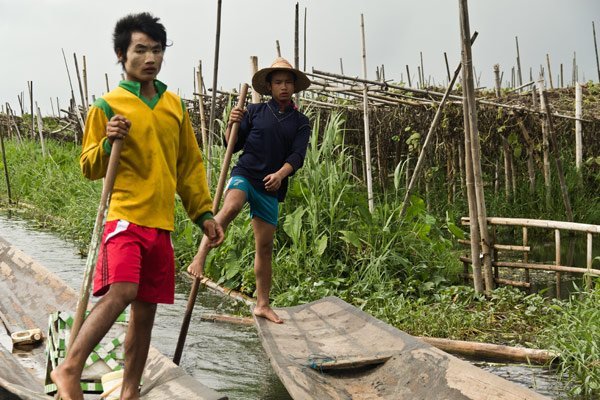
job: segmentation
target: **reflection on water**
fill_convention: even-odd
[[[216,323],[200,321],[201,314],[229,313],[237,307],[230,299],[219,296],[202,288],[199,292],[180,365],[191,375],[204,384],[227,395],[233,400],[287,400],[291,398],[273,371],[263,350],[254,327],[222,323]],[[74,289],[79,290],[86,260],[80,256],[77,248],[52,234],[30,228],[26,222],[0,214],[0,235],[15,246],[28,254],[56,274]],[[179,281],[174,305],[159,305],[151,344],[170,358],[174,352],[187,302],[189,284],[184,281]],[[540,393],[556,399],[563,399],[561,389],[552,373],[544,369],[529,366],[481,363],[480,367],[504,378],[531,388]]]

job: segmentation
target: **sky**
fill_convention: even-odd
[[[50,98],[59,99],[62,109],[72,94],[63,56],[64,50],[77,102],[80,98],[73,54],[77,53],[80,70],[86,57],[89,98],[102,96],[106,89],[105,73],[111,88],[117,85],[122,72],[112,48],[112,32],[117,19],[129,13],[148,11],[161,18],[172,46],[167,49],[159,78],[172,90],[187,98],[193,97],[194,71],[201,59],[205,85],[212,88],[216,35],[217,0],[0,0],[0,36],[2,40],[2,56],[0,60],[0,106],[8,102],[19,114],[18,95],[25,93],[27,113],[29,101],[27,81],[32,81],[34,98],[45,116],[52,113]],[[446,80],[445,51],[452,72],[460,60],[459,0],[305,0],[298,1],[300,13],[300,67],[340,73],[342,60],[345,75],[362,77],[361,13],[364,19],[368,79],[375,79],[377,67],[384,65],[386,80],[406,80],[406,64],[410,69],[413,85],[422,56],[425,77],[440,84]],[[512,67],[516,66],[516,36],[518,40],[524,82],[528,82],[531,67],[535,78],[549,53],[553,78],[556,83],[562,62],[565,80],[571,82],[574,53],[577,59],[579,80],[599,80],[591,22],[596,24],[596,37],[600,43],[600,0],[470,0],[469,7],[471,32],[480,32],[473,49],[473,61],[481,86],[493,86],[493,65],[498,63],[504,74],[503,84],[510,79]],[[229,90],[251,80],[250,56],[258,56],[259,68],[268,67],[276,56],[276,40],[280,43],[282,55],[293,63],[294,47],[295,0],[222,0],[218,85],[220,89]],[[306,14],[306,60],[304,60],[304,22]]]

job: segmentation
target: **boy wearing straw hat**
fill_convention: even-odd
[[[278,219],[278,203],[284,200],[288,186],[288,177],[295,173],[303,164],[311,130],[308,118],[296,109],[292,95],[310,87],[310,82],[304,73],[292,67],[288,61],[279,56],[270,67],[259,70],[253,77],[252,82],[254,90],[263,95],[271,95],[271,99],[266,103],[248,105],[247,111],[235,108],[232,110],[225,136],[227,142],[231,125],[236,122],[240,123],[237,142],[233,151],[243,151],[232,171],[223,206],[214,218],[225,229],[239,213],[245,203],[249,203],[255,242],[255,254],[254,269],[256,277],[256,289],[257,303],[253,311],[256,316],[265,318],[276,323],[283,322],[270,306],[269,295],[271,286],[273,241]],[[199,278],[203,275],[204,264],[209,250],[207,239],[203,239],[196,256],[188,268],[189,273]]]
[[[83,174],[91,180],[105,177],[110,153],[116,140],[124,140],[94,278],[94,295],[102,295],[82,325],[63,362],[50,373],[58,389],[58,396],[64,400],[83,400],[80,381],[84,364],[90,353],[127,306],[131,305],[130,320],[125,340],[125,365],[121,395],[122,399],[138,399],[140,379],[147,359],[157,303],[174,303],[174,257],[170,234],[174,229],[175,196],[177,192],[189,217],[202,228],[208,246],[218,246],[224,239],[223,231],[213,218],[211,199],[201,155],[186,108],[178,96],[166,90],[166,85],[156,79],[160,71],[167,42],[166,31],[159,19],[148,13],[126,15],[117,22],[113,33],[114,49],[127,78],[117,87],[95,102],[87,117],[80,161]]]

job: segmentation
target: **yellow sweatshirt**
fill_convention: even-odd
[[[166,91],[166,85],[156,79],[154,83],[158,93],[150,101],[140,96],[140,86],[139,82],[121,81],[118,87],[96,101],[89,111],[86,121],[80,163],[83,174],[90,180],[103,178],[107,168],[111,146],[106,136],[106,123],[115,115],[120,114],[131,121],[129,135],[125,138],[112,194],[107,220],[123,219],[141,226],[174,231],[174,219],[175,192],[179,194],[185,209],[192,220],[200,225],[207,218],[212,217],[212,203],[200,150],[195,137],[188,113],[179,97],[173,93]]]

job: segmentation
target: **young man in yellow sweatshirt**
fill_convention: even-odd
[[[213,219],[211,199],[201,155],[186,108],[178,96],[166,90],[166,85],[155,78],[160,71],[166,45],[166,30],[158,19],[147,13],[127,15],[118,21],[113,34],[114,49],[127,77],[119,86],[95,102],[87,117],[80,162],[83,173],[88,179],[100,179],[105,175],[113,141],[124,141],[94,278],[94,295],[103,295],[83,324],[63,363],[51,372],[51,376],[58,388],[58,394],[64,400],[83,399],[80,383],[83,366],[89,354],[110,328],[118,316],[127,306],[131,305],[130,321],[125,341],[125,370],[121,394],[122,399],[139,399],[139,385],[148,353],[157,303],[174,303],[174,254],[169,234],[174,228],[175,193],[179,195],[189,217],[201,227],[211,248],[220,245],[224,238],[222,227]]]

